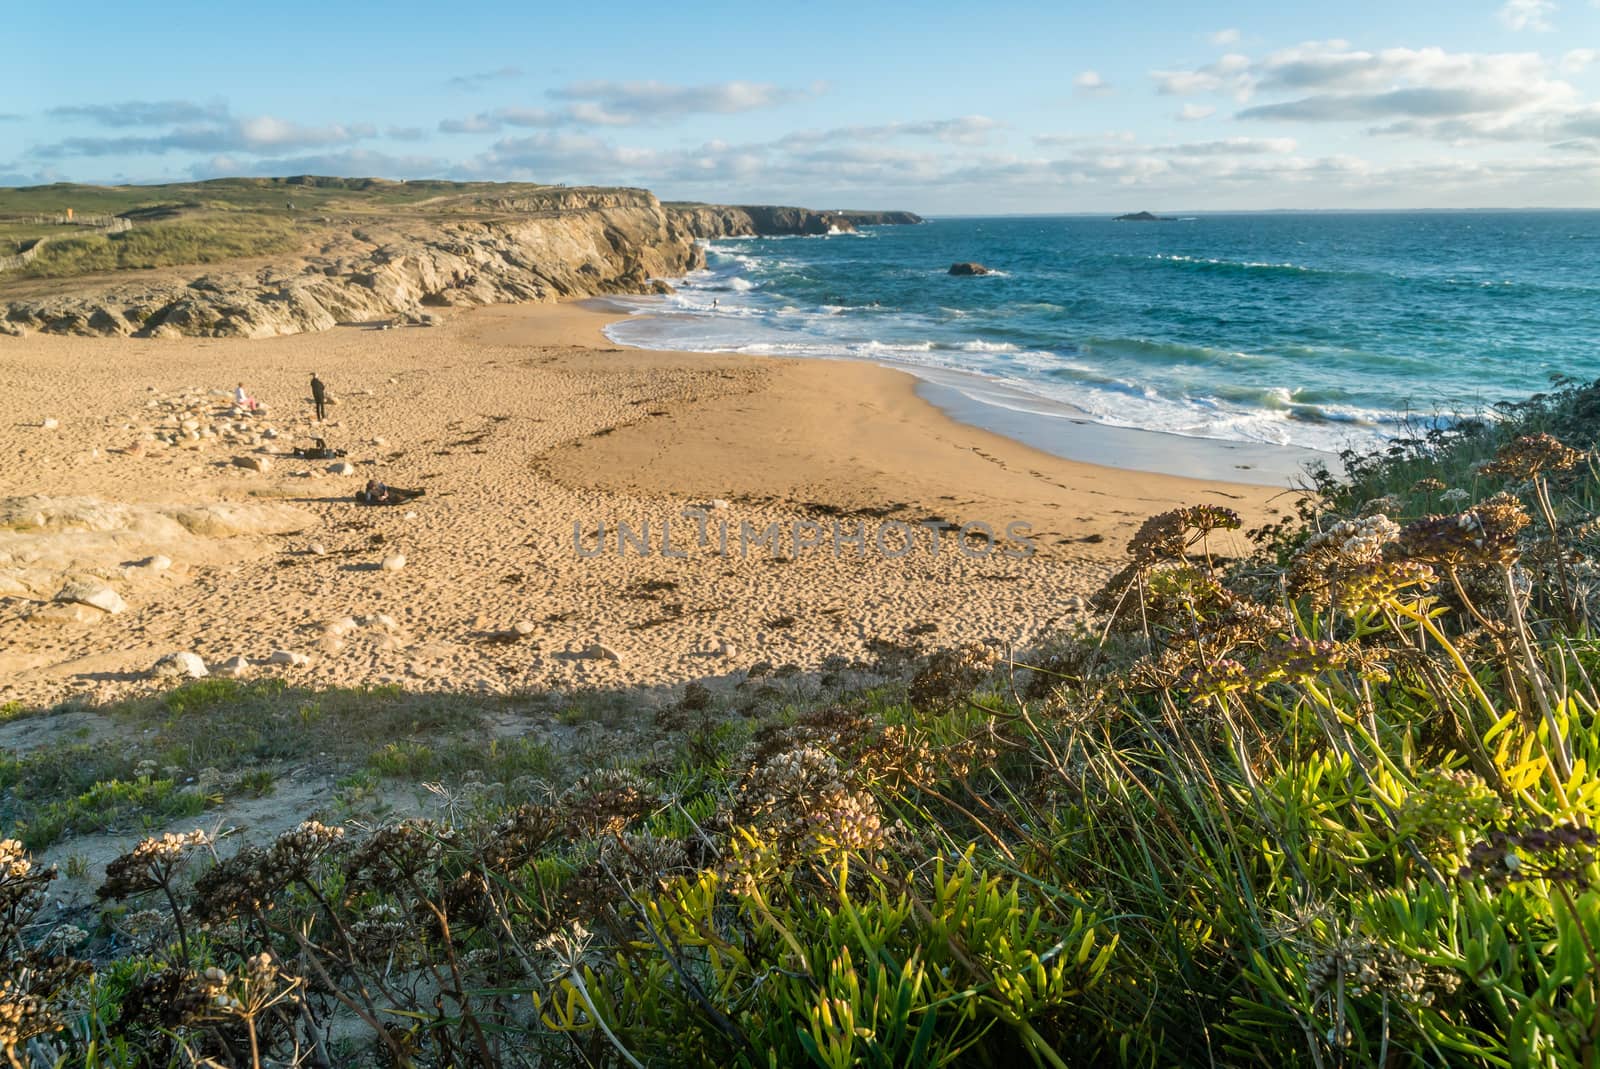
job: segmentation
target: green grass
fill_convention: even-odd
[[[51,239],[37,258],[24,268],[0,274],[0,283],[27,279],[62,279],[98,272],[218,263],[240,258],[285,253],[327,234],[330,228],[429,220],[504,218],[537,209],[553,188],[531,183],[465,183],[308,177],[304,178],[226,179],[156,186],[101,187],[65,184],[0,190],[0,253],[16,252],[20,243],[43,236]],[[70,207],[78,217],[123,215],[134,222],[131,231],[110,235],[82,233],[69,226],[35,222],[37,217],[63,214]]]

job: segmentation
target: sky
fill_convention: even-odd
[[[1315,4],[1234,0],[1135,3],[757,2],[440,4],[284,0],[271,6],[210,3],[73,4],[66,16],[41,4],[6,4],[6,62],[0,70],[0,184],[166,182],[239,175],[319,174],[647,186],[664,199],[797,204],[821,208],[902,208],[930,214],[1160,210],[1600,207],[1600,0],[1352,0]]]

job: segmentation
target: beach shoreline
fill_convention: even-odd
[[[958,423],[998,435],[1062,459],[1116,469],[1187,478],[1286,488],[1301,482],[1309,465],[1322,465],[1337,472],[1341,466],[1335,454],[1299,446],[1208,437],[1105,423],[1084,409],[1023,390],[980,372],[927,367],[890,360],[843,356],[798,358],[868,363],[914,377],[918,395]],[[608,328],[623,319],[656,317],[667,312],[620,304],[612,298],[588,298],[579,303],[608,317],[600,329],[606,343],[633,348],[646,348],[612,336]],[[649,297],[633,297],[633,302],[650,301]]]
[[[108,700],[157,685],[147,673],[162,655],[189,650],[213,667],[240,656],[245,672],[325,685],[373,684],[510,693],[546,688],[670,686],[694,679],[735,680],[759,663],[813,671],[831,658],[859,659],[886,643],[924,650],[981,640],[1018,647],[1083,620],[1085,598],[1126,559],[1122,546],[1149,514],[1202,501],[1238,508],[1250,527],[1289,511],[1288,498],[1270,487],[1185,479],[1072,462],[951,418],[923,398],[912,375],[866,363],[621,349],[600,334],[609,314],[569,303],[491,306],[455,314],[435,328],[343,329],[269,339],[118,339],[33,336],[0,340],[0,374],[14,387],[0,434],[0,497],[13,499],[0,535],[0,701]],[[196,510],[285,510],[275,521],[225,535],[168,522]],[[128,608],[110,615],[53,600],[72,577],[112,587]],[[428,491],[412,508],[361,508],[352,497],[367,478]],[[315,433],[346,452],[351,475],[288,454]],[[311,422],[305,384],[314,370],[341,401],[321,428]],[[265,418],[233,418],[224,397],[239,380],[271,406]],[[648,554],[617,541],[622,524],[651,528]],[[981,554],[939,523],[997,535]],[[209,433],[164,445],[187,417]],[[743,528],[780,538],[742,546]],[[1218,549],[1242,554],[1244,539],[1230,535]],[[730,530],[725,546],[695,527]],[[600,553],[592,533],[610,531]]]

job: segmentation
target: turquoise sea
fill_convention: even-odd
[[[1476,413],[1548,388],[1553,376],[1600,377],[1600,212],[1280,213],[1197,215],[1152,224],[1073,216],[940,219],[823,237],[719,240],[709,245],[708,268],[676,281],[676,295],[626,301],[633,315],[607,329],[615,341],[647,348],[864,359],[910,369],[977,402],[1188,436],[1333,450],[1407,432],[1407,427]],[[950,277],[953,261],[978,261],[996,270],[984,277]]]

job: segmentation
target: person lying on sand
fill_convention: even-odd
[[[314,446],[308,448],[296,446],[292,451],[292,455],[298,458],[317,460],[333,459],[345,456],[347,451],[328,447],[324,439],[319,437],[314,439]]]
[[[424,495],[423,489],[405,489],[389,486],[376,479],[369,479],[364,489],[356,494],[357,500],[367,505],[397,505]]]

